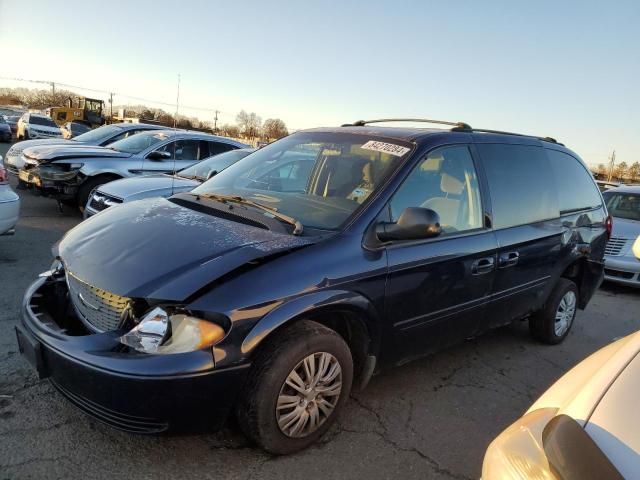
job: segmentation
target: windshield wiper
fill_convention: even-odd
[[[223,203],[230,202],[251,206],[266,212],[273,217],[286,223],[294,227],[293,235],[302,235],[304,227],[302,223],[294,218],[278,212],[276,207],[266,205],[250,200],[238,195],[228,195],[209,193],[199,194],[201,193],[190,193],[196,196],[196,198],[207,198],[217,200]]]

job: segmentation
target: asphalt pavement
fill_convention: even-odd
[[[18,352],[13,329],[18,320],[22,296],[28,284],[51,264],[51,245],[81,220],[80,213],[67,207],[60,214],[54,201],[18,190],[22,200],[21,219],[14,237],[0,237],[0,479],[108,479],[119,478],[314,479],[458,479],[479,478],[484,450],[493,438],[522,414],[537,397],[568,369],[601,347],[640,328],[640,291],[604,284],[585,311],[579,311],[575,325],[564,343],[555,347],[538,344],[529,338],[527,326],[523,321],[374,377],[365,391],[355,393],[339,421],[317,445],[295,456],[273,457],[249,445],[233,423],[216,434],[189,436],[134,436],[111,429],[84,415],[59,395],[46,381],[39,381]],[[0,155],[4,155],[8,146],[0,143]]]

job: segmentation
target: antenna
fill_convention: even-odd
[[[180,81],[180,74],[178,74],[177,85],[176,108],[174,118],[174,136],[177,137],[177,118],[179,110]],[[173,194],[174,190],[175,177],[176,173],[175,167],[176,165],[176,145],[177,141],[173,141],[173,156],[172,154],[173,159],[172,174],[171,176],[172,180],[171,185],[172,186],[171,190],[171,194]]]

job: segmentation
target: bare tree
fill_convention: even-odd
[[[640,162],[635,161],[629,168],[628,171],[628,175],[630,180],[635,183],[640,181]]]
[[[623,161],[615,167],[614,171],[614,175],[619,181],[623,181],[625,177],[626,177],[628,172],[628,168],[627,163]]]
[[[259,135],[260,128],[262,123],[262,119],[254,112],[248,113],[243,110],[236,116],[236,121],[243,135],[248,138],[254,138]]]
[[[240,135],[240,129],[238,126],[229,124],[225,124],[220,127],[220,132],[224,135],[229,137],[238,138]]]
[[[263,127],[263,133],[266,138],[270,140],[273,139],[278,139],[288,135],[288,131],[286,125],[283,120],[277,118],[275,119],[269,119],[265,120]]]

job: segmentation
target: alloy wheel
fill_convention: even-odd
[[[299,362],[288,375],[280,390],[277,400],[275,412],[277,423],[281,432],[289,437],[296,438],[306,437],[316,431],[332,414],[339,400],[342,389],[342,370],[336,357],[326,352],[318,352],[309,355]]]
[[[576,296],[574,291],[567,291],[561,300],[556,311],[554,328],[556,336],[560,337],[565,334],[571,325],[575,315],[576,309]]]

